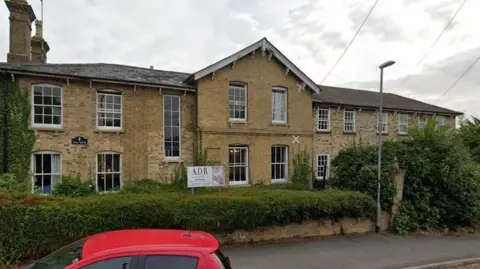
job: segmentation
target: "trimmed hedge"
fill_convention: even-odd
[[[0,205],[0,263],[10,264],[20,260],[40,257],[84,236],[108,230],[134,228],[190,228],[222,233],[240,229],[251,229],[264,226],[281,225],[308,220],[325,219],[338,219],[346,217],[373,217],[375,207],[373,199],[367,195],[356,192],[328,191],[322,192],[274,190],[266,189],[257,191],[251,190],[205,194],[196,196],[180,195],[145,195],[122,194],[100,195],[78,198],[50,198],[30,197],[24,200],[11,201]]]

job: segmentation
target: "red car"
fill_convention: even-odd
[[[219,244],[215,237],[208,233],[200,231],[151,229],[136,229],[132,230],[125,230],[111,231],[97,234],[78,240],[27,266],[26,269],[232,269],[229,258],[223,255],[219,248]]]

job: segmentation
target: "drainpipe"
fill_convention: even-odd
[[[3,125],[4,136],[3,147],[4,145],[3,160],[3,171],[4,173],[8,173],[8,152],[9,154],[8,147],[8,96],[8,78],[7,73],[5,70],[4,89],[4,127]]]

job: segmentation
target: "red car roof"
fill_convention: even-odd
[[[179,230],[167,229],[134,229],[130,230],[121,230],[105,232],[93,235],[88,238],[83,246],[82,255],[82,259],[87,258],[98,253],[110,250],[132,247],[151,247],[156,246],[164,248],[169,246],[174,247],[188,247],[201,249],[205,249],[211,253],[218,249],[219,244],[216,238],[210,234],[202,231]]]

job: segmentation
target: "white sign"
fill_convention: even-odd
[[[218,187],[225,186],[225,172],[223,166],[189,166],[188,169],[187,179],[187,184],[188,188],[207,187]]]

